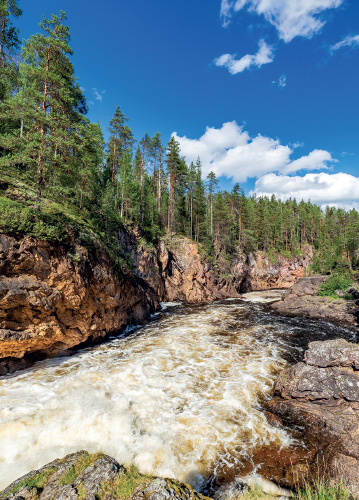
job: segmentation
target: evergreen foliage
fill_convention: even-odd
[[[181,154],[179,143],[172,136],[166,146],[158,132],[152,137],[148,134],[136,142],[123,110],[118,105],[109,124],[109,142],[105,144],[100,126],[86,119],[87,108],[85,99],[75,78],[71,59],[70,36],[64,12],[40,23],[41,32],[32,36],[24,44],[19,66],[14,55],[19,47],[17,32],[11,21],[21,14],[16,0],[3,0],[0,5],[0,64],[2,68],[0,87],[0,144],[1,202],[0,227],[3,232],[33,234],[40,238],[64,241],[74,226],[78,235],[82,226],[101,239],[115,259],[119,258],[116,235],[122,226],[137,227],[148,242],[155,242],[159,236],[184,235],[200,243],[201,251],[214,261],[220,257],[228,260],[241,253],[264,251],[274,260],[279,253],[287,256],[304,254],[310,245],[314,250],[313,272],[326,273],[334,269],[342,273],[359,267],[359,212],[327,207],[325,211],[309,202],[292,200],[282,201],[274,198],[247,196],[238,184],[229,192],[220,189],[215,173],[210,172],[204,182],[201,160],[188,164]]]

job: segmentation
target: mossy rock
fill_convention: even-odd
[[[84,450],[54,461],[40,469],[33,471],[18,479],[0,493],[0,500],[48,500],[64,498],[71,500],[155,500],[161,497],[167,500],[205,500],[206,498],[187,485],[174,480],[157,478],[141,474],[136,467],[132,466],[125,468],[112,458],[102,453],[90,454]]]

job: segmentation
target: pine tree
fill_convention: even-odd
[[[113,117],[110,122],[109,131],[111,135],[110,137],[109,146],[110,155],[112,166],[112,171],[111,178],[112,186],[114,186],[115,180],[115,176],[117,172],[120,157],[122,152],[121,149],[121,131],[124,124],[127,119],[118,105],[115,111]]]
[[[10,95],[18,81],[17,74],[17,51],[20,45],[20,41],[18,37],[18,29],[14,27],[11,21],[11,17],[18,18],[22,13],[21,9],[18,6],[18,0],[1,0],[0,5],[0,89],[0,102]]]
[[[168,224],[168,229],[170,237],[172,239],[172,234],[174,215],[175,184],[177,177],[178,168],[180,164],[180,150],[179,143],[175,139],[173,135],[168,143],[167,150],[167,165],[169,180],[169,189]]]
[[[208,175],[207,177],[208,181],[209,199],[210,219],[210,232],[211,240],[213,243],[213,234],[214,236],[213,229],[213,202],[216,186],[217,188],[218,182],[215,173],[211,171]]]
[[[62,24],[66,17],[63,11],[59,16],[54,16],[49,20],[43,19],[39,26],[46,33],[33,35],[25,44],[22,54],[23,62],[20,67],[21,88],[19,94],[13,96],[4,103],[0,110],[0,114],[9,113],[24,125],[15,133],[2,136],[1,145],[12,152],[1,163],[8,166],[23,165],[31,172],[36,171],[36,206],[38,207],[42,186],[46,184],[56,186],[59,178],[65,175],[70,184],[78,168],[76,157],[80,149],[81,139],[80,134],[82,114],[87,111],[85,101],[77,83],[74,78],[74,70],[69,58],[72,52],[68,44],[70,37],[68,27]]]

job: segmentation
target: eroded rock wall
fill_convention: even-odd
[[[210,263],[202,256],[198,246],[195,242],[183,237],[175,237],[167,243],[161,241],[158,247],[150,250],[140,244],[136,247],[134,242],[132,251],[135,272],[150,284],[162,300],[167,301],[205,302],[232,297],[238,297],[244,292],[282,288],[289,288],[301,277],[305,275],[311,263],[312,252],[309,247],[305,256],[288,258],[277,256],[273,263],[262,251],[254,254],[237,256],[231,263],[220,259],[214,264]]]
[[[65,247],[35,240],[29,237],[18,239],[1,234],[0,242],[0,373],[5,373],[24,366],[24,362],[20,365],[15,361],[35,353],[46,357],[55,355],[85,342],[95,343],[100,339],[112,333],[118,333],[128,325],[145,323],[158,307],[158,299],[152,289],[142,280],[130,274],[121,274],[115,271],[111,262],[105,253],[98,248],[89,255],[85,248],[76,245],[69,251]]]

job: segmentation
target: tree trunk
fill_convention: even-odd
[[[113,158],[112,175],[112,186],[114,185],[115,167],[116,155],[117,137],[117,131],[115,132],[114,145]]]

